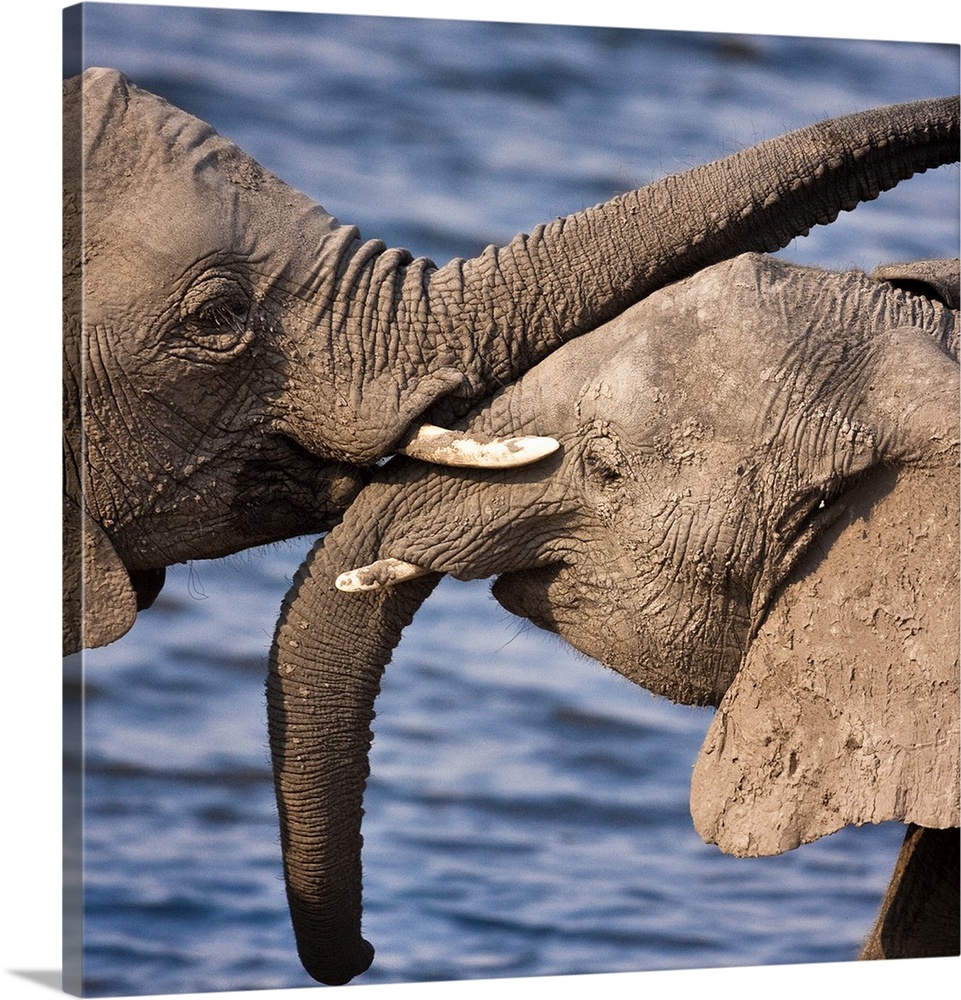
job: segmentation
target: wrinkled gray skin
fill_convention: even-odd
[[[64,83],[64,653],[105,644],[124,634],[161,589],[165,566],[328,529],[367,481],[371,464],[391,453],[422,419],[447,420],[511,382],[565,341],[592,330],[665,283],[746,250],[772,250],[915,173],[957,158],[957,98],[884,109],[818,125],[641,189],[518,237],[510,245],[440,267],[361,236],[265,170],[208,126],[108,70],[94,69]]]
[[[395,458],[356,499],[341,524],[314,548],[285,602],[271,657],[269,711],[289,898],[301,957],[313,977],[339,983],[366,969],[373,951],[361,935],[360,820],[373,706],[383,669],[406,624],[443,573],[464,579],[498,576],[492,592],[502,604],[651,691],[688,704],[719,705],[726,729],[706,740],[693,807],[700,832],[735,853],[776,853],[849,823],[895,818],[927,827],[958,826],[958,311],[956,262],[888,268],[881,277],[820,271],[749,253],[659,290],[603,328],[562,348],[471,416],[466,426],[477,433],[552,433],[562,449],[539,464],[511,472],[464,474]],[[943,953],[945,928],[956,949],[957,884],[935,879],[948,889],[942,906],[916,922],[905,954]],[[366,592],[341,593],[333,581],[347,569],[362,583],[390,583],[384,559],[400,559],[429,571],[423,577]],[[906,921],[890,920],[874,955],[899,953],[890,943]],[[776,678],[774,667],[812,672],[824,660],[828,676]],[[897,878],[891,891],[903,901],[924,881]],[[770,746],[780,753],[738,771],[738,763]],[[825,762],[817,756],[822,741],[842,747]],[[908,733],[890,726],[900,716],[913,720]],[[905,763],[897,773],[887,771],[887,755]],[[827,704],[837,732],[818,719]],[[839,662],[826,659],[840,643],[846,652]],[[892,735],[905,745],[878,749]]]

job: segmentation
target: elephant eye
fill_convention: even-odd
[[[604,436],[594,438],[588,442],[584,452],[584,463],[586,471],[591,478],[606,484],[615,482],[621,478],[622,455],[616,443],[612,438]]]
[[[234,357],[249,346],[254,336],[253,312],[255,308],[249,291],[235,276],[215,275],[203,278],[192,286],[182,301],[176,341],[172,348],[178,353],[184,353],[192,357],[204,356],[215,361]]]

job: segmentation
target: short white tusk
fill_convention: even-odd
[[[399,559],[387,558],[341,574],[336,578],[335,585],[337,589],[346,592],[361,592],[381,589],[425,575],[433,571]]]
[[[466,434],[424,423],[410,434],[396,450],[401,453],[413,458],[439,465],[480,468],[508,468],[532,464],[559,449],[559,444],[555,439],[547,437],[527,436],[504,438],[494,438],[488,441],[481,441]]]

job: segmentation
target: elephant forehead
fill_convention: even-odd
[[[255,191],[275,184],[286,186],[230,141],[220,136],[210,125],[172,105],[161,97],[136,87],[115,71],[88,71],[83,78],[83,110],[82,117],[86,195],[95,194],[111,199],[128,188],[139,189],[144,183],[161,193],[166,188],[184,192],[192,174],[209,188],[225,182]]]
[[[782,262],[755,255],[747,255],[704,270],[688,279],[659,290],[608,325],[610,349],[603,352],[583,383],[580,416],[611,420],[640,433],[645,420],[674,422],[695,416],[735,438],[755,433],[757,419],[783,411],[812,411],[834,399],[859,371],[863,375],[875,361],[879,343],[871,326],[858,313],[876,307],[877,287],[854,273],[829,282],[809,269],[786,270]]]
[[[728,268],[716,267],[657,292],[592,333],[571,343],[544,374],[560,391],[575,375],[580,377],[578,418],[624,419],[649,415],[715,410],[731,412],[730,394],[754,398],[759,383],[777,371],[789,343],[782,325],[765,317],[766,304],[738,289]],[[749,312],[743,299],[752,303]]]
[[[479,430],[563,434],[592,419],[615,422],[640,433],[648,419],[698,411],[742,414],[744,401],[755,397],[759,380],[775,375],[786,351],[791,331],[785,330],[778,309],[771,307],[757,289],[768,266],[765,258],[750,255],[706,270],[658,291],[592,331],[570,340],[474,416],[474,426]]]
[[[94,322],[109,321],[109,314],[122,304],[156,308],[196,271],[229,259],[259,260],[264,273],[270,270],[269,256],[273,247],[303,246],[316,253],[319,239],[337,227],[336,221],[302,193],[289,187],[205,123],[125,81],[119,74],[102,71],[84,77],[84,170],[81,183],[87,279],[96,294],[89,296],[88,317]],[[103,269],[103,286],[98,285],[98,269]],[[94,315],[89,309],[102,309],[108,315]]]
[[[591,420],[609,422],[626,430],[632,440],[643,440],[656,426],[679,421],[687,423],[714,410],[728,411],[717,398],[718,391],[728,392],[744,383],[735,371],[731,360],[723,358],[716,346],[709,343],[710,335],[672,312],[670,332],[665,330],[653,308],[649,307],[632,316],[628,338],[587,374],[574,397],[574,417],[580,426]]]

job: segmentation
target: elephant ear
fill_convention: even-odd
[[[870,276],[874,280],[886,283],[913,294],[937,301],[954,310],[961,308],[961,273],[958,259],[948,260],[927,260],[883,265],[875,269]],[[941,344],[942,348],[957,362],[959,354],[958,328],[956,323]]]
[[[138,600],[133,581],[103,529],[72,500],[63,496],[63,656],[85,648],[93,648],[105,645],[121,637],[132,627],[138,608]]]
[[[872,279],[886,282],[902,289],[940,301],[951,309],[958,309],[961,305],[961,275],[959,275],[959,260],[928,260],[884,265],[877,268],[871,274]]]
[[[699,754],[692,777],[691,804],[695,826],[704,840],[738,856],[776,855],[849,825],[898,820],[936,829],[959,825],[959,561],[957,469],[945,465],[935,468],[883,469],[862,485],[847,512],[807,555],[763,624],[736,679],[723,700]]]

